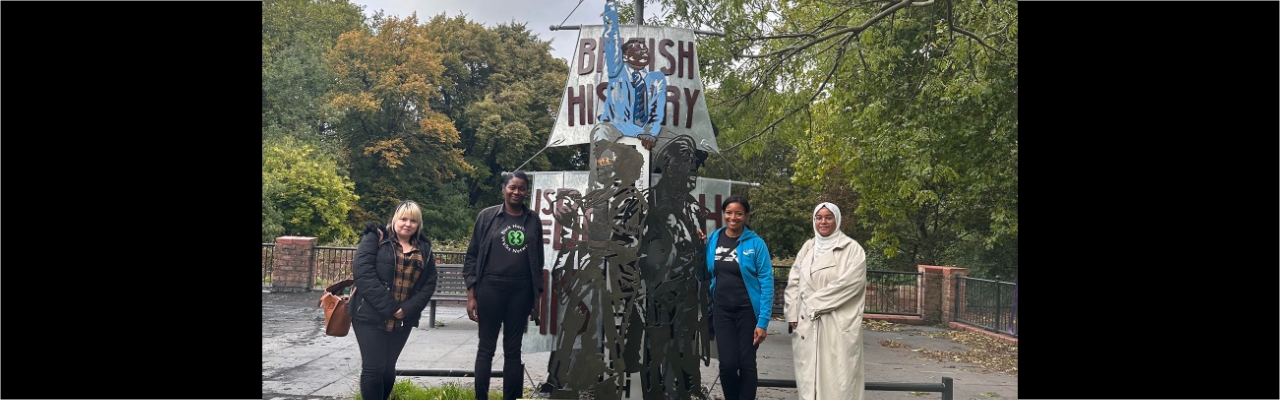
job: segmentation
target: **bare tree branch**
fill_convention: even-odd
[[[953,10],[954,0],[948,0],[947,5],[947,21],[949,26],[953,26],[954,21],[954,17]],[[954,46],[955,43],[954,38],[954,31],[950,31],[949,40],[950,46]]]
[[[848,42],[858,35],[852,33],[844,39],[831,69],[818,88],[806,103],[793,109],[760,131],[741,141],[722,150],[723,153],[734,149],[747,142],[756,138],[769,131],[783,121],[802,109],[807,109],[819,95],[825,91],[825,87],[830,81],[832,77],[842,63],[844,52],[847,48]]]
[[[911,3],[911,6],[916,7],[922,7],[932,5],[934,4],[935,0],[929,0],[927,1],[915,2]],[[882,6],[881,10],[886,8],[895,3],[894,1],[890,0],[879,0],[877,1],[873,1],[873,3],[887,3],[886,5]]]
[[[724,103],[729,103],[731,107],[735,107],[750,96],[756,93],[760,88],[764,86],[764,82],[757,82],[745,93],[728,100]],[[782,67],[783,63],[779,61],[773,63],[767,64],[768,69],[764,72],[752,71],[748,76],[765,77],[772,77],[775,72]],[[817,52],[814,56],[822,54],[839,45],[834,43]],[[847,45],[847,41],[841,45]]]
[[[860,43],[859,42],[858,50],[858,54],[862,64],[864,73],[865,72],[869,72],[870,70],[869,66],[868,66],[863,53],[862,48]]]
[[[869,19],[859,26],[845,28],[796,47],[794,46],[780,50],[761,55],[742,55],[739,57],[750,58],[768,58],[783,55],[794,54],[804,50],[816,44],[847,33],[851,33],[856,34],[860,33],[882,19],[911,4],[911,0],[902,0]]]
[[[1008,21],[1001,27],[990,33],[983,35],[983,40],[985,40],[1003,33],[1007,33],[1007,30],[1014,21]]]
[[[807,33],[787,34],[773,35],[769,36],[755,37],[744,38],[734,39],[730,42],[747,42],[767,40],[774,39],[780,39],[801,37],[805,37],[812,38],[817,36],[813,33]]]
[[[973,39],[983,46],[1003,56],[1007,56],[1006,54],[995,48],[985,43],[982,38],[975,34],[955,26],[951,24],[951,30],[960,33]]]

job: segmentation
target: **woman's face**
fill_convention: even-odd
[[[742,204],[735,202],[726,206],[724,210],[724,218],[728,230],[736,232],[742,230],[749,218]]]
[[[403,213],[394,223],[394,228],[397,234],[401,237],[408,238],[418,231],[419,227],[419,223],[407,213]]]
[[[523,203],[528,192],[527,182],[519,178],[511,178],[503,188],[503,193],[506,203],[511,206],[517,207]]]
[[[824,237],[831,235],[836,230],[836,223],[834,213],[830,210],[824,207],[823,206],[816,214],[814,218],[815,227],[819,234]]]

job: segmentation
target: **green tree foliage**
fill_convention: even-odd
[[[843,212],[856,221],[855,238],[869,230],[868,245],[883,254],[889,267],[907,269],[917,264],[1012,263],[1016,272],[1017,192],[1017,1],[956,2],[951,0],[858,2],[741,0],[717,3],[663,0],[672,10],[670,24],[726,32],[726,38],[703,38],[699,51],[705,78],[717,87],[719,114],[734,122],[722,128],[721,146],[727,153],[740,152],[746,157],[773,152],[777,147],[760,138],[775,137],[790,144],[796,151],[794,183],[813,188],[827,197],[843,197],[858,205]]]
[[[351,180],[339,173],[336,161],[313,146],[299,141],[291,137],[284,137],[264,143],[262,158],[263,184],[263,230],[264,240],[269,240],[268,235],[276,231],[277,222],[284,234],[316,236],[321,242],[342,241],[351,241],[355,239],[355,233],[345,222],[358,197],[354,192]]]
[[[284,233],[283,220],[283,215],[275,207],[273,200],[280,192],[280,183],[271,179],[264,170],[263,175],[262,202],[262,239],[264,243],[273,242],[275,238],[280,236]]]
[[[286,135],[318,145],[324,150],[336,155],[337,145],[333,139],[322,136],[325,132],[321,113],[322,97],[331,89],[333,77],[324,64],[323,54],[335,44],[342,33],[362,29],[364,21],[362,7],[344,0],[267,0],[262,3],[262,123],[264,140]]]

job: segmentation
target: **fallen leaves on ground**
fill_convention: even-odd
[[[901,331],[901,328],[896,324],[886,321],[873,320],[871,321],[864,321],[862,325],[863,329],[882,332],[896,332]]]
[[[893,348],[903,348],[910,349],[912,348],[908,345],[896,342],[889,340],[882,340],[878,343],[883,346]]]
[[[923,334],[932,338],[945,338],[969,346],[970,350],[962,352],[941,351],[924,348],[914,349],[908,345],[888,340],[882,340],[878,343],[884,347],[909,349],[933,360],[975,364],[984,367],[983,372],[1001,372],[1014,376],[1018,376],[1017,361],[1018,354],[1016,345],[976,332],[952,330],[950,331]]]

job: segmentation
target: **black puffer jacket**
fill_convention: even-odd
[[[393,318],[397,309],[403,308],[405,314],[404,325],[417,327],[423,310],[428,304],[435,290],[438,275],[434,257],[429,240],[420,234],[416,238],[423,256],[425,267],[412,287],[406,300],[402,303],[396,303],[391,291],[391,284],[394,278],[397,257],[395,251],[394,236],[387,233],[384,226],[368,225],[365,230],[364,236],[358,246],[353,266],[356,291],[349,305],[349,312],[354,321],[372,324],[383,324],[387,320]]]

